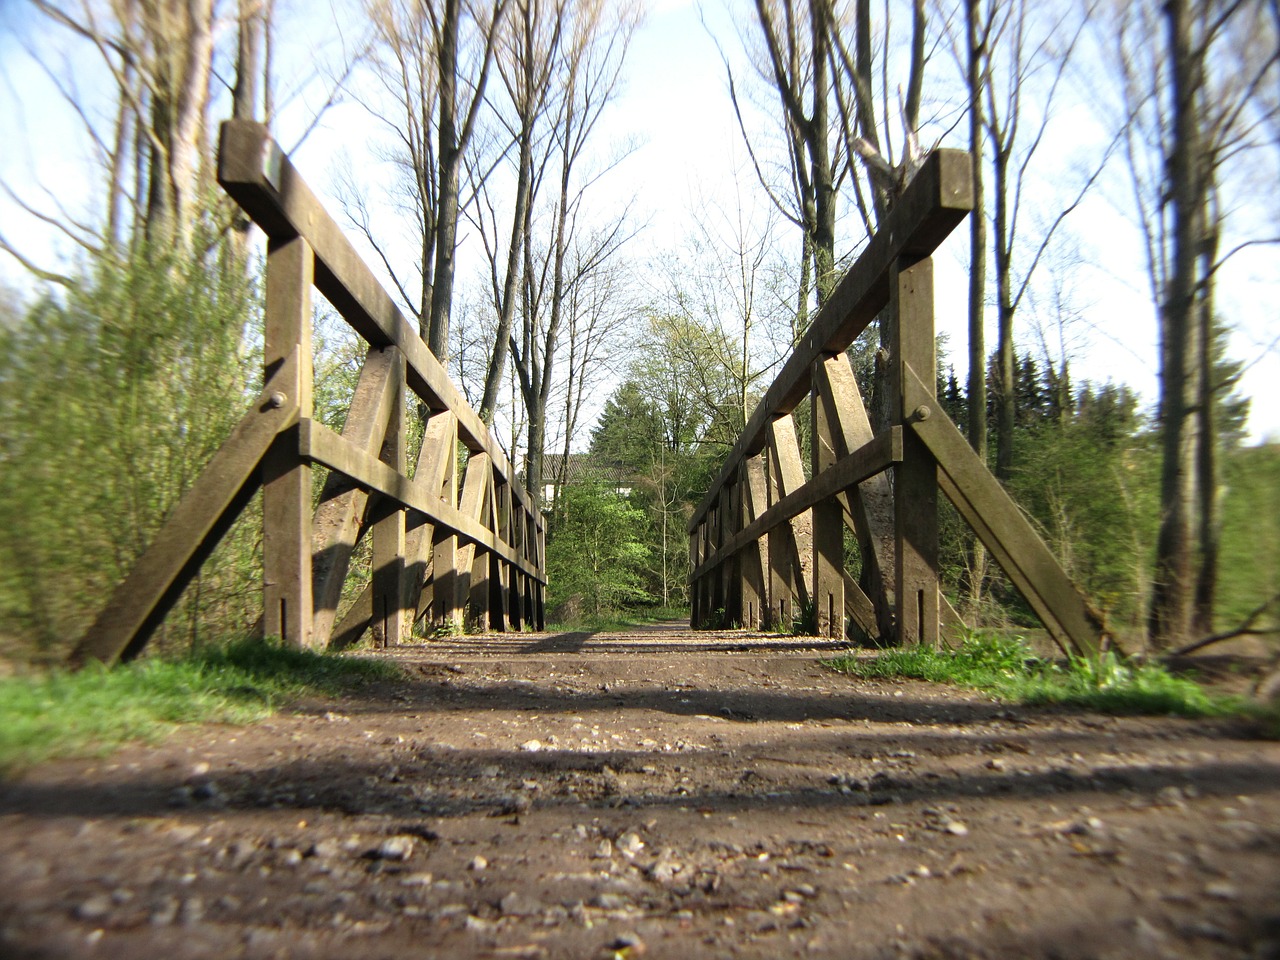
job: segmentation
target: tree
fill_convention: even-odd
[[[602,114],[616,94],[623,63],[637,20],[633,10],[602,3],[583,3],[576,7],[568,27],[569,40],[561,79],[563,91],[551,131],[554,154],[548,168],[554,176],[551,198],[549,243],[539,246],[531,230],[524,231],[519,330],[508,341],[527,418],[526,485],[536,502],[542,486],[542,465],[547,435],[547,417],[561,341],[575,287],[597,274],[618,252],[632,233],[625,210],[593,228],[584,205],[587,192],[599,177],[584,175],[582,167]]]
[[[1215,280],[1218,271],[1239,249],[1272,239],[1254,235],[1222,252],[1220,239],[1232,223],[1220,198],[1246,157],[1271,144],[1266,95],[1280,67],[1274,21],[1260,5],[1173,0],[1158,9],[1153,3],[1127,5],[1109,30],[1111,61],[1118,76],[1122,108],[1120,122],[1133,209],[1144,239],[1147,277],[1158,316],[1160,370],[1161,520],[1148,625],[1149,639],[1159,648],[1184,642],[1194,626],[1212,622],[1212,583],[1216,578],[1215,514],[1219,506],[1213,407],[1220,401],[1209,369]],[[1153,48],[1150,37],[1163,36],[1163,43]],[[1196,612],[1197,591],[1203,603]]]
[[[580,597],[584,612],[597,617],[649,599],[642,585],[641,573],[649,553],[641,540],[644,516],[622,497],[597,482],[568,484],[547,547],[547,566],[550,604],[553,608]]]
[[[416,0],[367,0],[366,12],[373,32],[371,58],[375,76],[395,105],[390,110],[370,101],[365,107],[389,128],[397,145],[389,151],[388,159],[403,173],[395,192],[413,215],[417,236],[417,296],[404,272],[393,265],[384,242],[378,239],[368,205],[358,191],[345,204],[348,219],[366,238],[382,262],[403,301],[419,323],[420,334],[436,357],[447,360],[452,309],[459,219],[464,205],[461,190],[465,160],[483,107],[499,31],[503,24],[509,0],[491,0],[487,3],[446,0],[439,4]]]

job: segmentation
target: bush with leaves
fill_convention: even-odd
[[[643,541],[645,517],[622,496],[597,481],[567,485],[560,498],[558,510],[548,524],[547,565],[549,583],[548,597],[552,610],[578,598],[583,614],[598,617],[618,611],[628,605],[651,602],[652,598],[643,588],[643,572],[649,560],[649,552]]]
[[[163,521],[244,412],[260,373],[252,329],[259,319],[257,282],[241,265],[224,263],[216,252],[208,258],[136,254],[119,263],[107,255],[91,263],[69,288],[40,297],[0,330],[0,570],[0,634],[18,654],[57,656],[86,628],[115,585],[128,573]],[[171,640],[198,641],[201,624],[240,630],[257,615],[259,527],[248,517],[231,532],[166,625]]]

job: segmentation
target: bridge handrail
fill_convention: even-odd
[[[719,496],[722,488],[736,477],[742,461],[761,451],[769,422],[792,411],[811,392],[814,361],[844,351],[890,301],[890,267],[899,260],[913,262],[929,257],[951,231],[974,207],[969,155],[962,151],[942,149],[932,152],[860,256],[844,274],[756,408],[714,482],[693,513],[686,529],[693,534]]]
[[[315,256],[315,285],[353,329],[372,346],[396,346],[406,357],[408,386],[433,410],[451,410],[458,418],[459,438],[471,452],[488,453],[496,472],[509,482],[517,479],[504,454],[492,438],[483,420],[472,410],[436,358],[333,219],[262,124],[234,119],[222,124],[219,151],[218,182],[272,241],[286,241],[300,236],[307,241]],[[540,531],[545,522],[539,511],[532,511],[528,494],[517,481],[511,487],[522,506],[531,512]]]

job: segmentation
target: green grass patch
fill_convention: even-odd
[[[399,668],[391,664],[295,650],[256,640],[243,640],[175,660],[150,659],[109,669],[94,665],[74,673],[59,669],[40,674],[0,680],[0,776],[48,759],[104,754],[122,743],[135,740],[155,742],[180,724],[207,722],[244,724],[267,716],[283,702],[308,693],[333,694],[363,682],[400,676]]]
[[[1113,714],[1180,715],[1190,717],[1213,717],[1255,712],[1253,706],[1240,698],[1211,695],[1191,679],[1174,675],[1160,665],[1127,660],[1108,652],[1099,658],[1073,657],[1064,662],[1034,657],[1022,639],[976,633],[967,637],[957,651],[910,648],[886,650],[871,658],[843,657],[823,662],[826,667],[865,678],[908,678],[961,685],[984,691],[1000,699],[1030,705],[1062,704]]]

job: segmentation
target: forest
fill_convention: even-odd
[[[933,148],[970,151],[977,202],[964,236],[965,336],[939,338],[938,398],[1118,635],[1162,651],[1232,636],[1273,638],[1280,627],[1280,446],[1252,433],[1245,374],[1280,346],[1240,337],[1242,297],[1273,317],[1280,171],[1280,6],[1260,0],[885,0],[706,0],[695,19],[719,53],[723,97],[700,107],[730,120],[739,165],[728,189],[691,212],[678,242],[654,242],[635,199],[611,187],[637,148],[623,105],[637,39],[680,5],[610,0],[348,0],[319,15],[280,0],[25,0],[4,8],[0,30],[74,130],[87,198],[74,204],[34,172],[5,167],[0,252],[13,279],[0,289],[0,656],[45,662],[64,658],[262,385],[263,243],[214,179],[219,120],[259,121],[293,154],[341,115],[349,143],[330,163],[332,210],[506,451],[546,516],[550,619],[591,626],[643,609],[688,613],[688,519],[787,353]],[[1089,319],[1088,215],[1107,205],[1125,224],[1139,292],[1154,331],[1155,395],[1092,371],[1075,346]],[[164,623],[152,649],[179,653],[245,636],[262,614],[261,503],[252,503]],[[1030,610],[955,514],[943,510],[944,590],[975,624],[1033,628]],[[332,308],[316,297],[315,419],[341,429],[362,354]],[[873,424],[884,417],[883,343],[875,325],[849,351]],[[36,223],[56,241],[36,244],[21,223]],[[1064,158],[1064,128],[1084,145]]]

